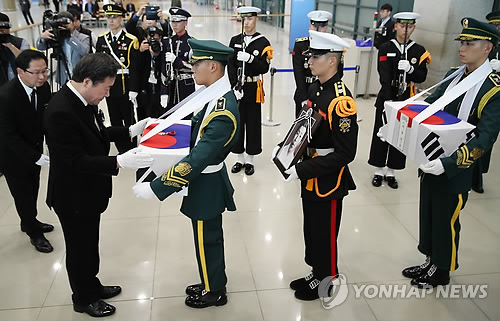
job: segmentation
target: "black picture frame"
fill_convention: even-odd
[[[280,146],[273,160],[273,161],[285,179],[289,176],[285,171],[296,164],[305,152],[308,145],[308,141],[307,137],[308,131],[308,127],[311,126],[311,134],[314,134],[320,124],[321,119],[321,115],[308,106],[304,106],[299,115],[289,129],[283,141],[279,144]]]

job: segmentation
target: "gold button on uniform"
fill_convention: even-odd
[[[319,96],[320,94],[320,92],[317,92],[316,95]]]

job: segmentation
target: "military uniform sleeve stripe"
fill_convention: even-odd
[[[429,51],[425,51],[423,55],[420,57],[419,66],[423,61],[427,60],[427,64],[430,64],[432,60],[432,58]]]
[[[483,109],[492,97],[499,92],[500,92],[500,87],[494,87],[490,89],[481,99],[478,106],[478,118],[481,119]]]

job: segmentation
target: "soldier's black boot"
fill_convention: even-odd
[[[307,286],[295,292],[295,297],[300,300],[306,301],[310,301],[315,300],[319,298],[318,289],[320,282],[318,279],[314,278],[307,284]]]
[[[427,256],[426,261],[420,265],[410,267],[406,268],[402,271],[402,275],[408,278],[413,279],[417,278],[425,274],[429,269],[431,265],[430,258],[431,257]]]
[[[243,164],[239,162],[236,162],[233,166],[231,170],[232,173],[236,173],[240,172],[243,167]]]
[[[395,177],[393,176],[386,176],[385,179],[387,182],[389,187],[391,187],[393,189],[398,189],[398,183]]]
[[[310,274],[302,278],[297,279],[292,281],[290,284],[290,288],[295,291],[300,290],[307,288],[310,280],[314,278],[314,276],[312,272]]]
[[[202,289],[202,295],[188,296],[185,300],[185,304],[190,307],[195,308],[205,308],[211,306],[221,306],[227,304],[227,298],[225,289],[221,290],[208,292]]]
[[[187,286],[185,292],[187,295],[192,296],[201,295],[203,290],[204,290],[204,287],[202,283],[197,283],[199,284],[195,284]]]
[[[435,287],[439,285],[445,285],[449,284],[450,278],[449,271],[438,268],[435,264],[431,264],[429,270],[423,275],[411,281],[411,284],[420,288],[431,288]]]
[[[374,175],[373,179],[372,180],[372,185],[376,187],[380,187],[382,183],[383,179],[383,176],[379,175]]]

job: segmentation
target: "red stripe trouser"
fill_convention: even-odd
[[[303,227],[305,246],[305,263],[311,266],[315,277],[320,281],[328,276],[336,276],[338,273],[338,258],[337,239],[340,227],[342,208],[342,199],[338,200],[320,200],[322,201],[302,199],[302,203],[304,218],[304,223]]]

